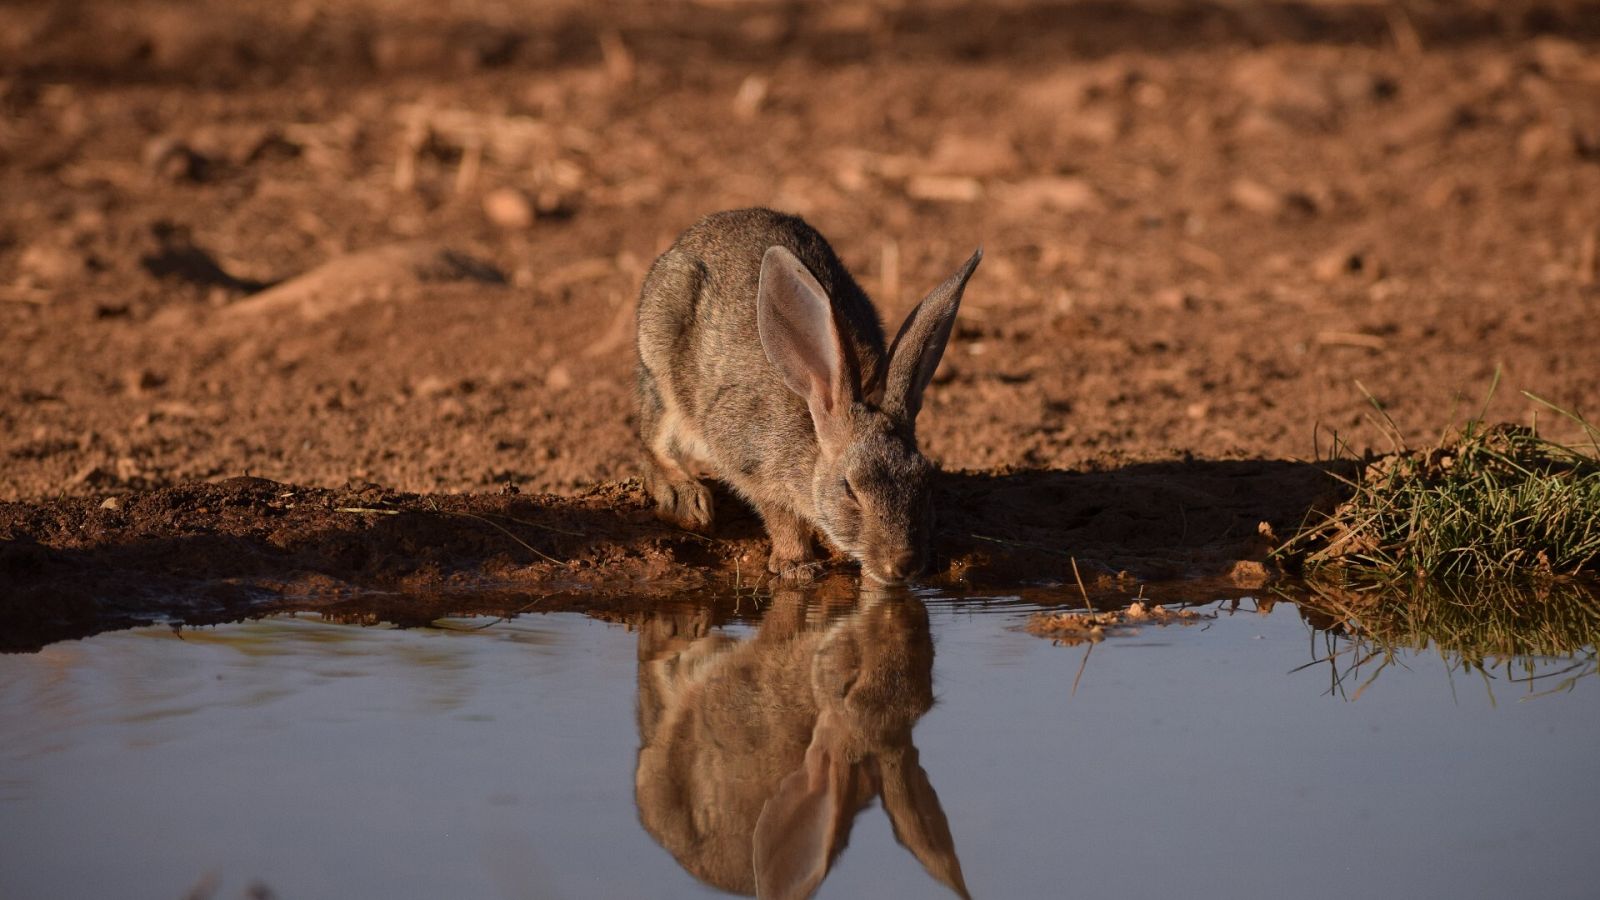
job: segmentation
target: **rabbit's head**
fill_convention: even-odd
[[[815,427],[818,453],[811,484],[817,523],[832,543],[861,563],[863,575],[874,582],[897,583],[921,571],[927,565],[932,527],[931,484],[934,467],[917,449],[915,423],[925,389],[931,381],[950,336],[964,288],[983,255],[977,250],[960,270],[928,294],[908,316],[890,348],[887,361],[857,358],[853,342],[842,339],[832,300],[804,264],[787,249],[774,245],[764,253],[758,295],[758,329],[763,350],[790,390],[805,401]]]

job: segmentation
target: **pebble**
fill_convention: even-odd
[[[545,386],[556,391],[565,390],[573,384],[573,378],[565,364],[557,363],[548,370],[545,377]]]
[[[84,274],[87,267],[81,255],[65,248],[40,243],[28,246],[21,254],[17,264],[20,270],[29,280],[47,285],[60,285]]]
[[[182,140],[172,136],[159,136],[148,141],[143,148],[142,163],[148,172],[159,179],[172,182],[198,181],[204,176],[207,160]]]
[[[1265,216],[1275,216],[1283,210],[1284,202],[1277,192],[1257,181],[1247,178],[1239,178],[1232,183],[1229,193],[1230,200],[1239,208]]]
[[[912,177],[907,183],[906,193],[914,199],[941,202],[951,202],[968,203],[978,201],[982,196],[983,190],[980,182],[974,178],[928,175]]]
[[[1003,200],[1014,214],[1037,210],[1045,210],[1068,213],[1091,212],[1099,210],[1102,206],[1100,195],[1093,185],[1081,178],[1066,176],[1043,176],[1021,180],[1003,190]]]
[[[526,194],[515,188],[503,187],[494,190],[485,195],[482,202],[484,214],[493,225],[508,230],[523,230],[531,227],[535,219],[535,206]]]

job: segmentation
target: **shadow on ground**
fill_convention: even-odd
[[[39,504],[0,503],[0,651],[30,651],[51,642],[154,621],[206,623],[288,610],[346,609],[350,614],[417,625],[447,614],[566,609],[628,609],[669,596],[757,583],[767,548],[757,520],[733,498],[721,494],[715,540],[677,530],[656,521],[636,483],[608,484],[577,496],[398,494],[370,484],[337,490],[300,487],[247,477],[139,492],[107,501],[65,499]],[[1154,581],[1228,574],[1244,563],[1257,574],[1270,542],[1260,528],[1288,530],[1333,495],[1336,484],[1320,466],[1290,461],[1191,461],[1139,464],[1104,472],[1028,471],[944,474],[937,488],[938,521],[935,584],[982,589],[1007,585],[1073,584],[1080,575],[1092,585],[1114,578]]]

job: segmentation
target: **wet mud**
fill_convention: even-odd
[[[334,490],[297,487],[257,478],[236,478],[120,495],[112,501],[62,500],[36,504],[0,503],[0,630],[7,650],[33,649],[51,641],[157,620],[204,623],[281,610],[333,610],[359,596],[389,619],[422,624],[449,613],[501,613],[536,604],[540,609],[624,610],[694,590],[770,589],[765,540],[758,520],[731,495],[717,498],[725,512],[712,539],[660,523],[636,483],[611,485],[574,495],[411,495],[371,485]],[[1258,588],[1271,576],[1271,530],[1294,527],[1312,505],[1336,495],[1337,485],[1321,467],[1298,463],[1194,462],[1140,465],[1106,472],[945,473],[936,484],[938,523],[930,585],[973,590],[1084,584],[1090,592],[1127,592],[1142,584],[1159,595],[1206,586]],[[855,579],[855,565],[836,558],[828,568],[833,577]]]

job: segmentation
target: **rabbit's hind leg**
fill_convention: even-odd
[[[664,403],[654,377],[642,365],[639,371],[640,435],[644,460],[644,484],[655,503],[658,517],[688,530],[700,533],[710,533],[714,518],[713,499],[708,488],[687,469],[684,450],[685,443],[681,417]]]

